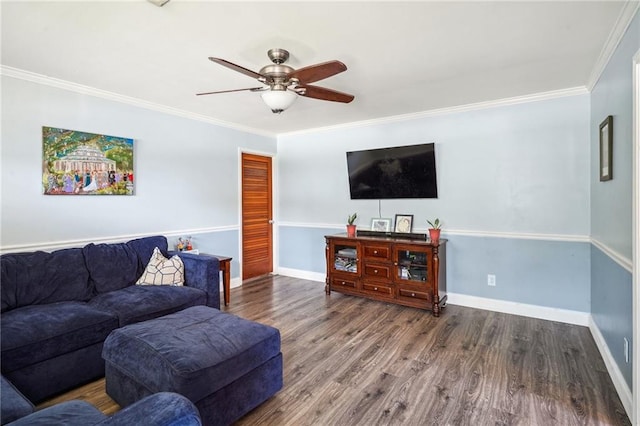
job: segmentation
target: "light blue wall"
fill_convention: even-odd
[[[228,256],[233,258],[231,262],[231,279],[240,277],[239,252],[240,254],[239,241],[239,232],[236,230],[223,231],[196,233],[192,235],[188,233],[178,236],[172,236],[168,237],[169,246],[171,250],[177,249],[178,237],[187,237],[191,236],[193,247],[198,249],[201,253],[205,253]]]
[[[632,59],[640,47],[640,15],[637,13],[591,94],[591,224],[591,236],[631,264],[632,248],[632,154],[633,150],[632,141],[633,112],[632,99]],[[597,247],[593,247],[591,255],[591,313],[627,383],[631,389],[631,363],[625,363],[623,351],[623,337],[627,338],[633,348],[631,299],[632,301],[631,273],[625,268],[614,262]],[[599,182],[599,125],[609,115],[613,115],[613,179],[605,182]]]
[[[279,252],[280,258],[279,264],[281,267],[323,274],[326,272],[325,249],[325,235],[333,235],[345,231],[345,228],[319,228],[279,226],[280,250]]]
[[[371,217],[378,217],[378,200],[349,200],[345,151],[435,142],[439,199],[382,200],[382,216],[393,218],[396,213],[414,214],[414,226],[426,229],[426,218],[441,217],[447,229],[473,231],[572,235],[587,236],[589,232],[589,96],[585,94],[549,100],[374,125],[279,136],[278,145],[280,220],[286,222],[343,225],[349,212],[358,211],[360,226],[369,226]]]
[[[0,247],[61,243],[65,241],[86,241],[155,233],[164,234],[194,233],[197,248],[238,258],[239,200],[238,170],[240,149],[272,153],[276,151],[276,138],[253,134],[74,92],[2,75],[1,216]],[[44,196],[40,185],[42,170],[42,125],[134,138],[136,195],[132,197],[104,196],[78,196],[74,197]],[[238,263],[231,267],[237,276]],[[224,232],[209,232],[220,227]]]
[[[583,312],[590,312],[589,270],[590,246],[587,242],[577,242],[461,236],[445,236],[450,240],[447,244],[447,277],[448,291],[459,294]],[[487,274],[496,275],[496,287],[491,287],[487,285]]]
[[[447,240],[447,290],[451,293],[584,312],[590,312],[590,244],[586,242],[574,242],[511,238],[480,237],[442,234]],[[292,226],[280,226],[281,252],[280,266],[297,270],[322,274],[326,273],[324,236],[344,232],[344,228],[319,228]],[[497,275],[497,285],[493,287],[487,286],[487,274]]]
[[[599,248],[592,246],[591,251],[591,279],[592,283],[591,290],[591,314],[606,342],[609,350],[623,375],[630,389],[631,388],[632,368],[631,360],[626,364],[624,356],[624,337],[628,339],[631,348],[633,339],[632,334],[632,274],[613,261],[609,256],[602,252]]]
[[[414,214],[414,231],[426,232],[426,219],[437,217],[444,221],[444,233],[450,230],[447,261],[448,290],[454,293],[585,312],[590,310],[588,237],[589,229],[589,96],[585,94],[547,100],[395,122],[302,134],[283,135],[278,138],[280,237],[280,266],[324,274],[324,237],[332,228],[344,233],[345,216],[357,210],[359,227],[368,229],[371,217],[378,217],[378,201],[349,199],[345,151],[428,142],[436,142],[439,199],[429,200],[385,200],[381,202],[382,217],[393,218],[396,213]],[[487,287],[487,274],[496,274],[497,287]]]
[[[632,232],[632,131],[633,122],[632,99],[632,58],[640,47],[640,15],[636,14],[626,33],[591,93],[591,204],[591,236],[626,258],[631,258]],[[605,182],[599,182],[599,125],[609,115],[613,116],[613,179]]]

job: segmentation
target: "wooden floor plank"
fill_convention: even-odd
[[[589,330],[584,327],[456,306],[445,307],[440,318],[434,318],[429,312],[336,293],[325,295],[323,283],[276,276],[255,280],[231,291],[231,305],[222,309],[230,313],[277,327],[281,332],[284,367],[284,388],[276,395],[238,421],[238,425],[507,425],[630,425]],[[105,393],[102,379],[46,402],[43,406],[71,399],[86,399],[108,414],[120,409]]]

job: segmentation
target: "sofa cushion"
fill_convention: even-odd
[[[135,250],[125,243],[101,244],[95,244],[91,243],[83,248],[85,259],[91,282],[98,293],[104,293],[124,288],[135,283],[138,276],[138,256]]]
[[[6,373],[86,347],[104,341],[110,332],[118,326],[118,321],[115,315],[98,310],[82,302],[60,302],[51,304],[26,306],[3,313],[0,327],[2,372]]]
[[[90,284],[88,271],[86,267],[82,249],[64,249],[49,253],[41,251],[25,253],[7,254],[0,256],[1,270],[0,280],[1,286],[1,311],[5,312],[12,309],[30,305],[45,304],[63,301],[88,301],[94,292]]]
[[[131,240],[127,243],[89,244],[82,249],[84,254],[86,265],[90,275],[90,281],[98,293],[104,293],[124,288],[134,284],[143,272],[150,259],[155,247],[159,247],[160,251],[167,256],[167,239],[163,236],[155,236]]]
[[[159,286],[133,286],[122,289],[98,295],[90,301],[89,305],[95,308],[112,313],[119,318],[119,327],[129,324],[147,320],[179,311],[188,307],[206,304],[207,296],[204,291],[191,287]]]
[[[169,257],[168,251],[168,245],[166,237],[162,236],[150,236],[152,237],[147,237],[131,240],[126,244],[137,253],[139,262],[138,263],[138,270],[136,276],[136,280],[142,274],[148,263],[156,247],[159,249],[163,256]]]

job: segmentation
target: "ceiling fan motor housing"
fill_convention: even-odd
[[[268,56],[273,63],[277,64],[281,64],[287,61],[288,60],[290,55],[288,51],[284,49],[278,48],[273,48],[275,49],[270,49],[267,53]]]

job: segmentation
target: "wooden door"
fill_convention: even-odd
[[[272,159],[269,157],[243,153],[242,158],[242,262],[243,280],[265,275],[273,272],[272,185]]]

